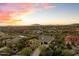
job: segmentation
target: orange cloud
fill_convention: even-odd
[[[5,23],[11,24],[15,24],[14,25],[18,24],[23,20],[19,20],[15,19],[14,20],[10,20]]]

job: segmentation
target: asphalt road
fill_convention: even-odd
[[[8,47],[2,47],[1,49],[0,47],[0,51],[7,48]]]
[[[30,55],[33,56],[39,56],[40,52],[39,46],[36,50],[35,48],[35,51]]]

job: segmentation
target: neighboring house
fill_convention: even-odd
[[[73,35],[69,35],[65,37],[65,43],[68,44],[69,43],[70,44],[74,43],[75,45],[79,45],[79,36]]]
[[[79,32],[79,28],[78,29],[77,27],[75,31]]]
[[[0,31],[0,36],[4,36],[6,34]]]
[[[43,32],[40,30],[34,30],[33,33],[36,33],[39,34]]]
[[[17,36],[16,37],[12,39],[8,39],[4,42],[6,42],[6,45],[12,44],[12,46],[16,46],[17,43],[24,38],[26,37],[24,36],[19,35]]]
[[[16,43],[23,38],[25,38],[25,36],[19,35],[14,38],[12,39],[8,39],[7,38],[6,43]]]
[[[7,45],[6,46],[12,47],[11,48],[13,49],[13,53],[16,53],[18,49],[16,46],[20,40],[21,40],[27,36],[18,35],[17,37],[16,35],[16,37],[12,39],[8,39],[3,42]]]

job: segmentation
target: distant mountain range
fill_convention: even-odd
[[[64,25],[59,25],[61,24],[53,25],[51,24],[47,25],[37,24],[33,24],[31,25],[24,25],[25,26],[66,26]],[[76,23],[72,24],[66,24],[70,26],[72,25],[76,25],[79,26],[79,23]],[[7,26],[11,27],[15,27],[12,25],[7,25],[5,26],[1,26],[2,27],[6,27]],[[15,26],[16,27],[21,25],[19,25]],[[23,26],[23,25],[22,25],[22,26]]]

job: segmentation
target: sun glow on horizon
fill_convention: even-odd
[[[31,10],[33,11],[24,12],[20,12],[18,15],[18,13],[12,14],[10,20],[9,20],[5,22],[11,25],[27,25],[27,19],[25,20],[23,20],[23,17],[28,17],[27,16],[27,15],[31,14],[35,11]],[[26,16],[25,16],[25,15],[26,15]]]
[[[33,14],[34,12],[32,11],[32,12],[28,12],[28,13],[22,13],[23,14],[17,15],[12,17],[12,19],[8,21],[7,21],[7,23],[12,25],[32,25],[32,24],[51,25],[53,24],[53,25],[67,25],[67,24],[78,23],[78,19],[77,20],[71,19],[68,20],[68,18],[65,18],[65,19],[64,18],[61,18],[59,19],[57,18],[57,19],[47,19],[45,18],[43,20],[39,18],[37,18],[35,19],[35,17],[33,17],[34,14]],[[12,20],[12,19],[14,19]],[[31,16],[32,16],[32,17]]]

